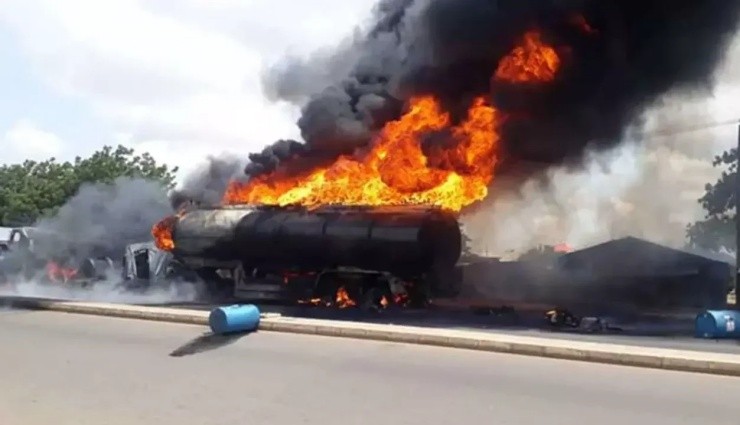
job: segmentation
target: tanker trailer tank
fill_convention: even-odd
[[[229,272],[221,271],[220,276],[231,275],[238,287],[237,276],[250,276],[260,278],[259,284],[265,285],[265,276],[272,275],[284,280],[285,276],[319,276],[340,272],[344,280],[352,274],[392,276],[405,282],[416,281],[437,288],[452,283],[455,266],[461,254],[462,238],[459,225],[454,215],[436,208],[414,207],[344,207],[330,206],[308,209],[298,207],[230,206],[213,209],[200,209],[182,213],[170,223],[173,256],[189,267],[207,269],[211,272],[198,272],[203,276],[213,275],[213,268],[226,268]],[[313,277],[313,292],[320,283]]]
[[[275,267],[320,270],[328,268],[349,267],[366,270],[388,271],[402,275],[414,275],[427,272],[436,268],[454,267],[461,253],[461,235],[459,225],[453,216],[434,209],[407,208],[381,209],[324,207],[315,210],[265,209],[253,214],[247,215],[237,224],[235,237],[241,260],[252,265],[269,264]]]

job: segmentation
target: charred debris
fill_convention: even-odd
[[[438,208],[420,207],[361,207],[327,206],[308,209],[304,207],[231,206],[227,207],[190,209],[163,221],[154,230],[157,248],[170,253],[175,260],[210,284],[213,292],[233,291],[237,296],[268,300],[298,300],[305,304],[351,306],[359,304],[388,306],[392,304],[423,303],[431,296],[454,296],[461,279],[456,266],[462,251],[460,228],[454,215]]]
[[[308,288],[304,303],[350,305],[379,290],[378,303],[388,303],[404,292],[406,299],[460,295],[469,287],[525,298],[540,296],[565,300],[608,297],[640,304],[719,304],[726,273],[725,265],[629,238],[581,251],[557,255],[558,261],[548,267],[466,258],[460,262],[461,240],[455,217],[480,201],[496,195],[489,192],[494,178],[519,171],[521,164],[538,164],[540,171],[557,164],[578,167],[587,151],[617,146],[646,109],[672,90],[711,90],[714,72],[738,26],[740,3],[715,0],[699,2],[691,0],[526,0],[381,0],[374,9],[374,24],[331,54],[281,62],[265,76],[265,88],[274,98],[296,103],[303,110],[298,124],[304,141],[281,140],[250,156],[243,174],[224,180],[233,170],[233,163],[210,169],[212,184],[202,181],[180,192],[177,204],[213,198],[213,188],[223,188],[223,195],[215,208],[188,208],[154,227],[156,245],[202,278],[245,295],[272,298],[298,287]],[[646,263],[613,268],[622,261],[641,259],[633,253],[599,254],[625,245],[638,252],[662,252],[641,257]],[[597,262],[601,257],[613,259],[612,267]]]
[[[55,232],[34,227],[7,228],[7,240],[2,242],[2,255],[0,255],[0,284],[11,285],[20,283],[35,282],[43,284],[68,284],[83,287],[108,279],[115,268],[112,260],[102,248],[80,243]]]

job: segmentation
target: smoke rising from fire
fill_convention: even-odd
[[[172,211],[167,199],[167,190],[159,183],[142,179],[122,177],[117,179],[111,184],[88,184],[81,187],[76,195],[69,200],[54,216],[40,221],[36,225],[39,229],[51,231],[59,235],[61,240],[55,240],[53,247],[42,246],[37,248],[45,250],[51,250],[50,254],[68,254],[72,252],[79,258],[94,256],[107,256],[117,261],[122,257],[126,245],[150,239],[151,224]]]
[[[220,203],[227,186],[230,181],[244,178],[243,171],[247,161],[240,159],[235,159],[232,155],[223,154],[219,156],[212,156],[187,176],[179,187],[171,192],[169,196],[171,207],[176,210],[185,203],[191,202],[204,205],[216,205]],[[263,156],[267,156],[266,152]]]
[[[376,140],[379,130],[398,117],[413,96],[433,95],[456,121],[462,119],[472,98],[486,93],[506,118],[500,125],[495,177],[487,200],[467,213],[464,220],[477,236],[479,248],[497,253],[564,241],[580,246],[631,233],[675,246],[683,241],[685,225],[702,214],[696,200],[704,184],[717,174],[709,164],[719,146],[707,142],[707,132],[667,138],[645,138],[644,133],[654,129],[669,130],[681,123],[713,122],[700,96],[710,95],[716,81],[714,72],[738,26],[740,3],[720,1],[602,0],[594,1],[384,0],[377,5],[370,29],[357,31],[333,52],[323,51],[306,59],[291,58],[270,69],[265,78],[266,91],[272,98],[290,101],[302,107],[302,118],[297,122],[306,143],[286,158],[256,154],[245,172],[252,177],[274,172],[280,163],[289,174],[324,163]],[[541,55],[538,83],[521,85],[514,77],[502,78],[500,70],[517,58],[526,61],[526,55],[516,50],[538,41],[553,49],[553,54]],[[677,108],[688,99],[694,100],[695,107]]]
[[[383,0],[376,6],[373,26],[363,36],[356,34],[332,55],[324,54],[305,60],[293,59],[270,70],[267,92],[281,99],[299,102],[304,112],[298,123],[306,143],[304,154],[334,157],[368,143],[374,133],[391,117],[398,116],[402,106],[412,95],[435,95],[454,116],[461,118],[472,98],[484,93],[493,95],[495,106],[511,115],[502,128],[502,142],[507,162],[538,161],[545,167],[565,163],[580,163],[590,150],[610,149],[623,139],[626,129],[658,98],[672,89],[710,89],[712,72],[737,26],[740,3],[723,1],[663,0],[521,1],[461,0]],[[544,41],[554,46],[562,62],[560,71],[550,84],[514,84],[490,79],[498,64],[524,34],[536,27]],[[277,163],[253,158],[253,162],[271,165],[247,169],[250,175],[272,170]],[[324,89],[315,84],[330,82]]]
[[[707,96],[696,93],[672,92],[643,114],[641,131],[634,131],[623,145],[606,152],[591,152],[585,166],[579,169],[552,167],[545,172],[544,185],[539,185],[536,179],[526,180],[525,184],[493,192],[497,194],[463,220],[468,231],[475,235],[474,250],[492,255],[501,255],[512,251],[520,253],[536,245],[566,242],[577,248],[628,235],[637,236],[679,248],[685,245],[685,225],[704,217],[704,212],[697,200],[704,192],[705,184],[715,181],[723,170],[712,167],[712,157],[737,145],[737,126],[731,122],[738,119],[740,86],[737,69],[740,58],[740,36],[736,36],[719,67],[710,77],[716,84],[715,92]],[[731,123],[714,127],[713,123]],[[506,232],[496,231],[505,227]]]
[[[41,284],[33,281],[21,282],[10,287],[6,286],[0,288],[0,296],[7,296],[33,298],[41,298],[62,300],[116,303],[137,304],[157,304],[179,302],[183,303],[197,301],[204,291],[198,284],[177,281],[167,282],[167,285],[161,285],[143,292],[134,292],[119,286],[120,280],[119,276],[111,274],[110,278],[104,281],[98,282],[92,287],[86,288],[76,287],[69,285],[55,285]]]
[[[646,113],[644,133],[650,134],[653,129],[668,134],[660,136],[647,136],[635,134],[621,145],[608,151],[590,152],[583,166],[576,169],[563,166],[552,167],[540,174],[508,187],[505,181],[500,181],[492,196],[482,205],[463,218],[467,233],[474,235],[473,250],[484,254],[514,257],[537,245],[565,242],[577,249],[618,237],[635,236],[678,248],[684,248],[686,224],[703,218],[704,212],[697,200],[703,193],[705,184],[718,178],[721,170],[712,167],[712,158],[722,151],[736,146],[736,125],[685,131],[692,124],[723,122],[733,115],[736,108],[726,108],[728,97],[708,98],[674,95]],[[740,58],[740,48],[735,53]]]
[[[450,118],[449,129],[417,126],[412,138],[431,164],[423,163],[431,173],[452,168],[458,177],[463,172],[454,166],[462,161],[436,161],[433,152],[464,158],[465,145],[448,130],[468,120],[472,103],[483,96],[495,111],[493,160],[487,163],[496,167],[487,200],[467,211],[465,221],[492,251],[565,241],[578,246],[630,233],[678,245],[686,222],[700,213],[695,199],[713,172],[707,169],[716,147],[697,149],[695,145],[643,137],[650,128],[672,127],[674,122],[707,122],[698,110],[671,112],[669,106],[691,98],[710,94],[715,83],[714,72],[738,26],[740,3],[723,1],[599,0],[561,1],[424,0],[383,0],[376,6],[370,27],[358,30],[333,51],[323,51],[307,58],[290,58],[268,70],[264,78],[267,96],[299,105],[303,111],[298,123],[304,142],[282,140],[250,156],[243,176],[256,184],[227,193],[226,202],[263,201],[318,203],[321,197],[314,194],[324,187],[331,189],[329,199],[367,200],[367,196],[338,195],[342,187],[352,193],[346,181],[373,190],[379,179],[352,179],[375,169],[366,152],[376,152],[398,122],[414,123],[412,111],[419,98],[432,98]],[[394,169],[404,173],[404,162],[387,159],[408,154],[408,143],[402,149],[382,151],[376,157],[399,166]],[[429,192],[417,191],[407,197],[412,203],[428,199]],[[671,116],[671,121],[660,120],[661,113]],[[422,164],[417,156],[411,163]]]
[[[108,257],[113,261],[113,268],[105,271],[105,279],[95,282],[91,287],[83,288],[71,282],[52,285],[39,283],[32,278],[0,287],[0,295],[51,298],[84,301],[131,303],[141,303],[184,302],[193,301],[201,295],[202,289],[196,284],[174,280],[142,291],[134,292],[122,284],[121,261],[127,245],[151,240],[151,225],[163,216],[173,213],[168,201],[166,188],[158,182],[136,178],[120,177],[110,184],[86,184],[53,216],[41,220],[34,225],[41,233],[32,233],[34,253],[41,258],[70,258],[72,265],[81,264],[84,259]],[[44,274],[44,269],[40,268],[33,273],[39,277]],[[21,250],[10,255],[26,255]]]

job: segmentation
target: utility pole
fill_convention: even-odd
[[[738,139],[736,149],[736,161],[735,182],[735,202],[736,216],[735,220],[736,234],[736,254],[735,271],[734,275],[735,279],[735,309],[740,310],[740,123],[738,123]]]

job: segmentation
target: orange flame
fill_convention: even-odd
[[[356,301],[352,299],[346,287],[340,287],[337,291],[333,299],[330,297],[317,297],[299,300],[296,302],[301,305],[305,305],[318,306],[322,305],[328,307],[334,306],[342,309],[358,305]],[[399,306],[403,306],[407,305],[409,298],[407,294],[403,293],[401,294],[396,294],[391,297],[388,297],[384,295],[378,301],[377,307],[384,309],[388,308],[392,303]]]
[[[389,304],[389,303],[388,299],[384,296],[383,295],[379,303],[381,308],[386,308]]]
[[[377,136],[369,152],[352,156],[342,156],[329,166],[315,169],[298,176],[288,176],[279,169],[273,173],[257,177],[245,183],[234,182],[230,184],[224,197],[224,204],[304,205],[311,206],[331,204],[354,205],[431,205],[455,211],[485,197],[497,159],[496,150],[499,137],[496,131],[498,114],[482,97],[475,99],[465,120],[457,126],[451,126],[449,114],[442,111],[439,102],[430,95],[411,99],[408,110],[399,120],[388,123]],[[425,153],[422,149],[421,139],[424,135],[447,129],[453,142],[451,147],[438,146]]]
[[[548,82],[554,80],[556,74],[560,67],[560,59],[554,48],[542,42],[540,33],[536,31],[528,31],[524,36],[520,45],[516,46],[512,52],[501,60],[495,73],[496,80],[514,83],[537,82]]]
[[[46,274],[50,281],[57,282],[61,281],[66,282],[76,276],[78,272],[76,269],[62,266],[57,263],[53,261],[49,261],[46,266]]]
[[[180,214],[167,217],[156,224],[152,229],[152,234],[156,247],[165,251],[172,251],[175,246],[172,233],[174,225],[180,217]]]
[[[573,249],[569,244],[565,243],[558,243],[560,244],[556,244],[553,248],[553,251],[557,253],[569,253],[573,251]]]
[[[340,308],[345,308],[355,306],[356,302],[352,299],[347,291],[344,287],[340,287],[336,294],[335,301],[336,305]]]

